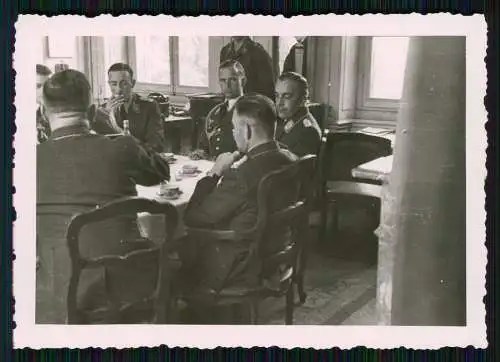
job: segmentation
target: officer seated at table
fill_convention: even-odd
[[[136,184],[151,186],[169,178],[169,165],[156,153],[143,148],[135,138],[128,136],[120,136],[113,138],[91,133],[86,115],[90,102],[90,86],[84,74],[74,70],[65,70],[55,74],[44,83],[41,111],[50,124],[51,134],[47,141],[37,145],[37,250],[41,267],[37,270],[36,307],[36,323],[66,323],[66,297],[71,268],[66,242],[66,231],[72,216],[121,197],[136,196]],[[146,246],[141,240],[135,217],[114,218],[108,222],[91,225],[82,230],[80,241],[81,251],[84,256],[100,256],[104,254],[122,254]],[[131,267],[123,275],[132,293],[135,285],[140,285],[139,271]],[[84,291],[93,284],[83,276],[80,285]],[[84,300],[97,303],[99,297],[89,292]]]
[[[279,77],[275,87],[276,93],[276,106],[278,115],[280,119],[278,124],[276,136],[277,140],[287,146],[289,150],[300,157],[309,154],[317,154],[319,150],[321,138],[321,130],[317,122],[310,112],[307,106],[309,95],[309,88],[307,80],[300,74],[292,72],[286,72]]]
[[[232,133],[233,126],[231,121],[233,115],[234,105],[239,97],[243,95],[243,91],[246,81],[245,71],[242,65],[236,60],[228,60],[220,64],[219,71],[219,84],[221,91],[225,97],[225,101],[212,109],[207,116],[201,138],[202,153],[199,149],[193,153],[202,158],[207,158],[214,159],[219,155],[226,152],[234,152],[237,148]]]
[[[164,149],[163,128],[163,120],[157,103],[149,99],[144,98],[133,92],[135,84],[134,73],[132,69],[128,64],[122,63],[115,63],[108,69],[108,82],[112,95],[111,99],[95,110],[95,115],[91,125],[94,131],[101,134],[112,134],[123,133],[123,121],[128,119],[130,134],[140,141],[144,146],[161,153]]]
[[[245,95],[238,99],[234,106],[232,119],[234,140],[237,146],[238,151],[219,154],[212,169],[198,182],[184,215],[184,221],[187,226],[207,229],[244,231],[252,228],[257,223],[257,186],[261,179],[270,172],[292,163],[298,158],[290,152],[283,148],[275,141],[276,113],[274,103],[268,98],[261,95]],[[235,283],[249,283],[256,282],[256,270],[248,269],[235,271],[248,260],[256,260],[256,255],[250,252],[251,243],[204,243],[199,240],[192,240],[188,237],[182,245],[181,256],[183,263],[183,277],[190,276],[182,285],[194,287],[198,285],[217,290]]]

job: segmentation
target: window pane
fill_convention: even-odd
[[[77,61],[76,57],[77,51],[77,38],[74,36],[57,35],[57,36],[52,35],[44,39],[47,41],[48,51],[48,57],[43,64],[47,65],[53,72],[62,64],[69,68],[76,69],[77,67]]]
[[[112,64],[125,61],[125,59],[122,59],[122,48],[124,41],[122,37],[118,36],[107,36],[103,37],[104,43],[104,61],[106,72]]]
[[[401,99],[402,93],[407,53],[409,41],[409,37],[373,37],[372,44],[372,50],[370,82],[370,98],[397,99]]]
[[[170,84],[170,58],[169,37],[147,36],[143,36],[135,38],[136,46],[137,74],[137,80],[140,82],[160,84]]]
[[[209,85],[208,77],[209,57],[209,38],[207,37],[195,36],[197,37],[179,37],[179,79],[180,85],[200,87],[208,87]]]
[[[52,35],[48,37],[48,52],[50,58],[73,58],[75,54],[75,36],[61,35]]]
[[[122,57],[122,47],[124,44],[124,38],[117,36],[107,36],[103,37],[104,47],[104,64],[106,72],[112,64],[125,61]],[[111,96],[111,92],[107,84],[101,88],[104,88],[100,91],[104,93],[104,97],[107,98]],[[102,94],[99,94],[99,98],[101,98]]]
[[[280,73],[282,72],[285,60],[291,48],[297,41],[295,37],[279,37],[279,67]]]

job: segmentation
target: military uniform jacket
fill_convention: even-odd
[[[298,112],[298,115],[291,120],[281,120],[277,128],[276,139],[287,147],[291,152],[300,157],[309,154],[318,154],[321,140],[321,130],[317,122],[310,112],[306,109]]]
[[[116,115],[116,120],[119,127],[123,128],[123,120],[127,119],[129,123],[130,134],[137,139],[145,146],[159,152],[164,151],[163,126],[163,121],[157,103],[151,100],[143,98],[136,94],[133,94],[131,103],[127,111],[122,106]],[[96,111],[94,119],[91,125],[94,130],[100,134],[112,134],[117,132],[109,126],[108,119],[109,116],[99,108]]]
[[[294,44],[290,50],[288,54],[285,59],[282,73],[287,72],[297,72],[295,60],[296,50],[298,46],[297,44]],[[302,69],[298,73],[302,74],[303,76],[307,78],[307,61],[309,42],[310,42],[308,37],[302,41],[303,49],[303,58]]]
[[[249,151],[244,162],[240,165],[225,172],[221,178],[207,176],[199,181],[184,214],[184,221],[187,226],[221,230],[245,231],[255,227],[257,220],[257,187],[261,179],[270,172],[293,162],[297,159],[294,155],[273,141],[260,145]],[[201,275],[201,285],[218,289],[234,283],[253,280],[256,276],[253,269],[238,270],[238,266],[257,255],[251,253],[252,246],[251,241],[236,244],[211,242],[205,243],[200,247],[198,241],[190,241],[197,243],[191,250],[197,250],[200,256],[195,267]],[[276,196],[279,200],[281,194]]]
[[[201,144],[203,149],[211,158],[215,158],[220,154],[226,152],[233,152],[237,149],[232,132],[233,128],[232,119],[234,107],[229,111],[227,101],[214,107],[207,116],[205,121],[205,125],[201,139]]]
[[[66,245],[66,231],[72,216],[118,198],[136,195],[136,184],[154,185],[169,177],[169,165],[153,152],[147,151],[139,145],[137,140],[129,136],[121,136],[114,138],[93,134],[85,127],[79,126],[53,130],[50,138],[37,146],[37,252],[40,259],[40,268],[37,272],[37,323],[64,323],[65,319],[67,285],[71,271],[70,261]],[[81,232],[80,245],[82,254],[90,256],[126,253],[138,247],[138,243],[122,243],[121,240],[135,240],[139,235],[135,218],[127,218],[123,217],[85,227]],[[82,282],[81,287],[85,290],[86,283]]]
[[[259,43],[253,41],[248,37],[242,46],[236,51],[233,47],[232,42],[223,47],[220,53],[220,62],[232,59],[241,63],[245,70],[247,82],[245,88],[245,93],[256,93],[264,95],[274,100],[274,88],[275,78],[272,61],[271,57]]]

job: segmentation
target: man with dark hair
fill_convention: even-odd
[[[71,273],[65,233],[72,216],[121,197],[136,196],[136,184],[153,185],[169,178],[169,166],[157,153],[145,151],[133,137],[128,136],[108,137],[91,133],[86,116],[91,97],[90,86],[84,75],[76,70],[65,70],[55,74],[43,85],[43,97],[42,112],[50,123],[52,134],[47,141],[37,146],[37,249],[41,267],[37,272],[37,304],[36,317],[37,323],[64,323],[66,316],[66,296],[69,277]],[[125,243],[141,238],[134,217],[120,217],[105,223],[100,223],[85,228],[82,232],[80,244],[83,255],[123,254],[138,247],[139,243]],[[132,266],[127,277],[133,291],[135,270]],[[91,283],[83,277],[83,290]]]
[[[212,109],[207,116],[205,121],[205,125],[201,139],[201,144],[204,156],[215,159],[219,154],[227,152],[232,152],[236,150],[236,145],[232,133],[233,126],[232,121],[234,106],[238,98],[243,95],[246,82],[245,68],[236,60],[228,60],[221,63],[219,67],[219,84],[221,91],[225,97],[225,101]]]
[[[193,227],[224,230],[246,231],[254,227],[257,221],[257,187],[262,178],[270,172],[295,162],[297,157],[287,150],[281,148],[274,139],[276,120],[276,114],[273,102],[263,95],[244,95],[236,102],[232,120],[234,129],[233,134],[238,151],[220,154],[213,167],[204,178],[199,181],[184,214],[184,221],[186,225]],[[201,242],[190,239],[188,235],[182,255],[185,270],[193,276],[191,283],[216,290],[237,283],[246,282],[251,283],[256,282],[256,270],[252,268],[236,271],[249,260],[254,267],[253,261],[257,262],[256,255],[251,253],[252,241],[236,243]],[[283,195],[276,195],[277,199]]]
[[[151,100],[143,98],[133,92],[134,87],[136,82],[132,68],[128,64],[122,63],[115,63],[108,69],[108,81],[112,94],[111,99],[100,107],[95,112],[95,117],[92,123],[92,127],[97,133],[104,134],[115,134],[123,132],[123,121],[128,119],[130,133],[147,147],[159,152],[163,151],[164,147],[163,132],[163,121],[157,104]]]
[[[278,141],[284,144],[294,153],[298,156],[303,156],[307,154],[318,154],[321,138],[321,130],[317,122],[308,109],[307,104],[309,96],[308,83],[306,79],[300,74],[292,72],[286,72],[279,77],[276,86],[276,106],[278,115],[281,119],[277,129],[276,137]]]
[[[272,59],[265,49],[257,42],[255,42],[247,36],[235,36],[231,38],[231,42],[222,48],[220,54],[220,63],[230,59],[236,60],[243,65],[246,73],[246,77],[247,81],[244,89],[245,93],[256,93],[264,95],[274,100],[274,87],[275,77],[273,69]]]
[[[42,102],[42,88],[44,83],[45,83],[52,73],[52,72],[47,66],[40,64],[36,64],[36,85],[37,89],[36,96],[37,106],[36,119],[37,137],[38,143],[44,142],[50,135],[50,126],[47,120],[44,119],[40,110],[40,106]]]

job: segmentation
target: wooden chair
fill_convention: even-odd
[[[306,226],[302,229],[304,234],[298,240],[302,243],[299,248],[299,255],[297,269],[294,279],[299,298],[299,305],[304,304],[308,295],[304,292],[304,276],[307,265],[308,258],[310,250],[310,239],[309,216],[314,206],[316,199],[317,171],[318,164],[316,155],[306,155],[298,161],[302,176],[301,195],[306,202],[306,216],[304,222]]]
[[[97,323],[113,324],[121,322],[121,316],[127,313],[145,312],[146,318],[140,322],[153,323],[166,323],[170,299],[169,282],[169,275],[179,266],[176,260],[171,258],[169,245],[178,222],[178,215],[175,206],[168,203],[162,203],[152,200],[135,197],[116,200],[87,212],[81,213],[72,218],[67,231],[67,242],[72,266],[67,298],[68,324]],[[79,240],[80,231],[87,225],[125,215],[135,215],[140,212],[165,215],[165,241],[163,245],[143,249],[139,248],[124,255],[105,255],[94,258],[87,258],[80,255]],[[88,269],[121,267],[133,262],[154,263],[158,265],[158,272],[155,289],[151,295],[141,300],[124,303],[111,296],[110,289],[112,289],[111,281],[105,278],[105,289],[107,305],[96,310],[86,311],[78,307],[77,295],[80,278],[83,270]]]
[[[352,169],[359,165],[381,157],[392,155],[392,149],[390,140],[374,135],[352,132],[333,133],[325,130],[321,145],[319,159],[319,196],[321,213],[320,230],[320,240],[324,240],[326,233],[327,212],[329,204],[337,205],[340,198],[359,197],[365,197],[380,200],[381,186],[379,181],[354,179],[351,173]],[[338,230],[338,210],[334,210],[334,231]]]
[[[258,256],[260,263],[260,270],[258,284],[252,287],[237,285],[231,286],[218,291],[211,289],[202,290],[196,295],[184,295],[180,297],[189,303],[200,298],[211,301],[211,305],[245,305],[249,307],[251,324],[258,324],[258,303],[267,298],[273,297],[277,298],[286,297],[285,324],[293,324],[294,298],[294,284],[298,285],[299,290],[303,295],[303,277],[305,266],[305,259],[301,262],[301,251],[305,244],[307,236],[305,232],[307,228],[308,206],[308,192],[304,192],[308,179],[312,174],[307,171],[313,169],[316,156],[311,155],[303,158],[294,164],[272,172],[261,180],[258,187],[258,220],[254,228],[243,233],[227,230],[214,230],[191,228],[187,228],[188,235],[193,238],[206,241],[235,243],[241,240],[252,240],[253,250]],[[286,199],[280,198],[279,205],[274,204],[276,200],[276,192],[283,189],[283,185],[289,185],[290,196]],[[271,245],[276,246],[275,250],[270,253],[265,252]],[[273,276],[278,276],[277,284],[269,282]]]

